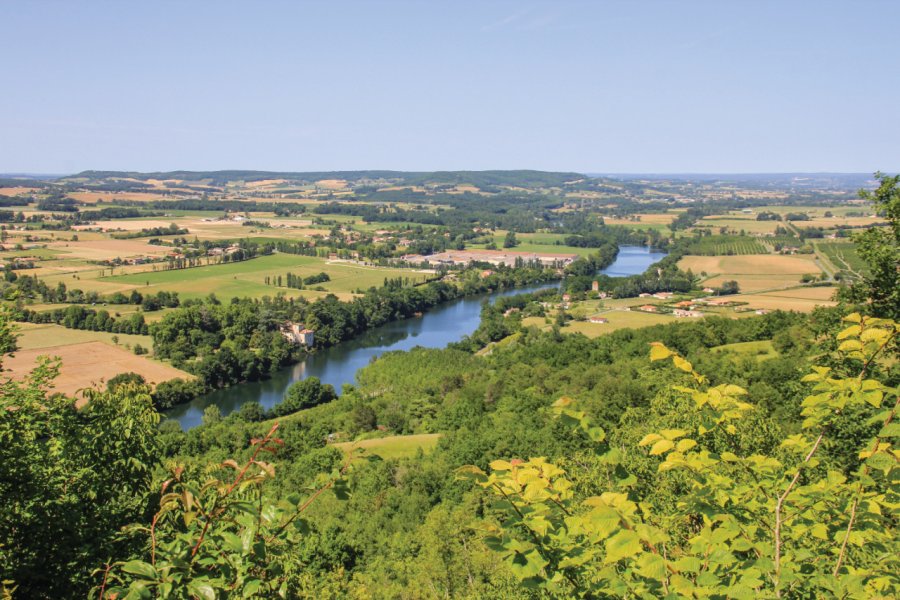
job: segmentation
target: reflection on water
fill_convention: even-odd
[[[216,403],[223,416],[233,412],[246,402],[257,401],[267,409],[280,402],[286,389],[293,383],[309,376],[316,376],[324,383],[332,384],[339,393],[344,384],[353,384],[357,371],[385,352],[398,350],[405,351],[417,346],[429,348],[441,348],[473,332],[479,324],[482,301],[553,287],[558,284],[552,283],[512,289],[478,297],[465,298],[434,308],[421,317],[394,322],[372,329],[353,339],[319,351],[297,364],[281,369],[264,381],[245,383],[216,391],[168,411],[167,416],[177,420],[185,430],[199,425],[205,407]],[[602,272],[613,277],[641,273],[649,266],[665,256],[664,252],[651,251],[647,248],[622,246],[615,262]]]

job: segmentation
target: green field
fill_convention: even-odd
[[[755,356],[757,361],[761,361],[773,358],[777,358],[779,354],[774,348],[771,340],[763,340],[761,341],[756,341],[728,344],[712,348],[711,350],[716,353],[726,352],[737,357],[744,357]]]
[[[711,227],[714,231],[722,227],[726,227],[730,230],[739,232],[743,231],[750,234],[765,234],[774,233],[776,229],[781,223],[777,221],[757,221],[755,217],[749,216],[740,217],[728,215],[729,216],[721,216],[705,217],[698,222],[698,226]]]
[[[687,254],[702,256],[721,256],[738,255],[769,254],[768,249],[759,241],[752,237],[728,236],[719,236],[715,235],[696,239],[687,247]]]
[[[595,248],[584,248],[564,245],[563,241],[568,236],[564,234],[540,233],[516,233],[518,245],[507,250],[518,252],[551,253],[562,253],[577,254],[581,256],[587,256],[597,251]],[[494,242],[499,250],[503,250],[503,244],[507,231],[497,230],[494,234]],[[467,244],[467,249],[485,249],[485,244]]]
[[[857,253],[855,244],[852,242],[836,242],[820,242],[816,243],[816,247],[841,274],[844,278],[852,281],[858,279],[866,272],[867,268],[865,263]]]
[[[424,281],[426,274],[408,270],[364,266],[355,264],[330,262],[320,258],[286,254],[275,254],[240,262],[183,269],[160,271],[151,271],[101,278],[99,281],[138,287],[139,291],[152,293],[162,290],[178,292],[182,299],[201,298],[213,293],[221,298],[273,296],[281,291],[292,296],[317,297],[329,292],[346,296],[356,290],[383,285],[385,278],[406,277],[414,281]],[[320,284],[326,291],[297,290],[265,284],[265,277],[283,276],[289,272],[305,277],[322,272],[328,273],[332,281]]]
[[[598,314],[607,319],[609,323],[594,323],[587,321],[570,321],[560,330],[564,333],[580,333],[590,338],[594,338],[620,329],[633,328],[639,328],[653,325],[673,323],[682,320],[668,314],[654,314],[634,310],[630,311],[620,310],[607,310]],[[551,326],[544,317],[529,317],[522,320],[523,326],[528,327],[532,326],[544,330],[549,330]],[[588,311],[592,316],[597,311]]]
[[[442,434],[419,434],[417,435],[394,436],[351,442],[335,443],[335,447],[348,454],[356,448],[364,449],[366,454],[379,456],[385,460],[414,457],[420,449],[427,453],[435,448]]]

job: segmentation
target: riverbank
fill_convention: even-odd
[[[354,384],[356,371],[385,352],[410,350],[414,347],[441,348],[474,332],[480,323],[481,307],[483,302],[506,296],[536,291],[557,285],[553,283],[540,283],[532,285],[500,290],[492,293],[460,298],[435,307],[420,317],[390,322],[364,332],[358,336],[315,353],[300,362],[277,371],[265,380],[238,384],[209,393],[188,403],[177,406],[166,412],[167,417],[178,421],[185,430],[200,425],[204,409],[212,404],[218,406],[221,414],[226,415],[237,410],[243,403],[257,401],[267,410],[282,400],[285,391],[292,383],[311,376],[318,377],[323,383],[331,384],[339,393],[344,384]],[[604,274],[615,272],[630,275],[642,273],[666,254],[644,247],[622,246],[614,262],[600,272]]]

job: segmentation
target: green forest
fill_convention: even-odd
[[[14,598],[815,598],[895,598],[900,596],[900,544],[896,530],[900,504],[898,385],[900,381],[900,177],[885,177],[869,198],[890,223],[856,236],[868,274],[841,292],[841,305],[802,314],[778,311],[741,319],[715,318],[610,333],[597,339],[526,328],[485,352],[496,311],[486,310],[482,332],[451,348],[389,353],[358,372],[358,385],[335,391],[312,380],[292,390],[271,413],[251,403],[226,418],[209,410],[202,426],[184,432],[158,414],[150,387],[125,376],[89,393],[84,407],[49,389],[59,364],[43,359],[23,382],[0,378],[0,578],[3,595]],[[155,344],[174,360],[215,365],[230,346],[235,355],[255,345],[260,304],[189,304],[167,315],[154,332]],[[290,308],[336,344],[369,318],[387,322],[443,290],[428,284],[420,288],[387,288],[356,303],[298,304]],[[0,311],[0,356],[16,351],[16,335],[9,310]],[[529,306],[533,295],[500,306]]]

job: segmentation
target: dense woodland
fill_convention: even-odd
[[[127,378],[94,393],[80,410],[69,397],[47,393],[57,366],[44,361],[24,383],[0,379],[0,578],[5,593],[24,598],[211,598],[240,597],[377,598],[676,598],[892,598],[900,595],[898,423],[900,272],[900,178],[885,177],[872,197],[891,227],[865,231],[857,241],[869,274],[842,293],[843,305],[805,315],[781,312],[737,320],[718,318],[617,332],[595,339],[525,328],[507,342],[480,353],[492,334],[448,349],[390,353],[364,369],[339,397],[313,381],[291,391],[272,415],[251,404],[225,419],[210,412],[202,426],[183,433],[174,422],[160,422],[149,388]],[[240,301],[185,303],[154,332],[160,350],[187,362],[266,344],[252,339],[262,318],[281,319],[273,307]],[[396,319],[411,305],[450,292],[435,284],[372,291],[360,303],[296,303],[289,309],[335,344],[364,320]],[[435,448],[386,460],[333,446],[332,441],[415,434],[441,434]],[[7,311],[0,312],[0,355],[15,350],[15,336]],[[497,307],[529,310],[540,297],[524,296]],[[770,345],[776,360],[745,350],[749,341]]]
[[[283,366],[295,362],[306,349],[293,346],[281,335],[280,328],[286,321],[301,323],[315,332],[317,346],[327,347],[352,338],[369,329],[397,320],[411,317],[450,300],[500,289],[553,280],[556,276],[552,270],[497,268],[489,277],[482,277],[478,269],[462,272],[456,282],[436,281],[417,286],[404,285],[400,282],[369,290],[351,301],[343,303],[333,294],[312,302],[302,298],[291,299],[280,296],[259,300],[237,299],[225,304],[213,299],[183,303],[179,309],[168,313],[150,329],[154,342],[154,354],[196,375],[208,390],[243,381],[256,381]]]

